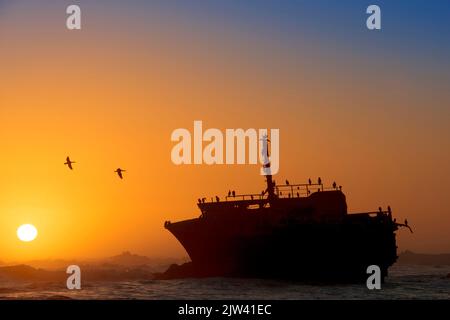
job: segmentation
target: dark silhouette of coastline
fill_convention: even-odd
[[[41,281],[65,283],[67,278],[66,269],[69,265],[75,264],[81,267],[83,281],[111,281],[134,280],[147,280],[154,279],[156,274],[160,273],[176,262],[184,261],[187,259],[171,258],[153,258],[137,255],[127,251],[118,255],[102,259],[81,261],[83,260],[64,260],[60,259],[54,260],[35,260],[20,264],[4,265],[0,266],[0,280],[7,280],[29,282],[37,282]]]

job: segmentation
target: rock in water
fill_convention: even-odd
[[[193,266],[192,262],[188,262],[181,265],[175,264],[170,265],[168,269],[164,272],[159,274],[156,274],[155,277],[157,279],[163,280],[174,279],[189,278],[196,277],[194,278],[203,277],[198,273]]]

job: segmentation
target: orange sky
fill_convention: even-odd
[[[51,11],[43,22],[25,10],[13,9],[0,20],[0,117],[1,177],[0,184],[0,260],[6,261],[39,258],[101,257],[127,250],[150,256],[185,256],[184,250],[162,225],[165,220],[173,221],[199,216],[195,200],[201,196],[224,195],[230,188],[245,192],[259,192],[265,184],[257,166],[174,166],[170,158],[172,130],[184,127],[192,130],[193,120],[202,120],[205,128],[280,128],[281,168],[276,180],[301,182],[320,176],[329,184],[336,180],[346,194],[350,212],[372,210],[390,205],[398,219],[408,218],[415,232],[411,234],[403,230],[398,233],[399,248],[425,252],[450,252],[450,179],[449,74],[418,67],[400,59],[381,59],[373,61],[364,56],[304,39],[293,45],[265,36],[257,38],[232,28],[226,30],[189,23],[181,18],[170,24],[161,16],[152,20],[152,28],[143,29],[143,16],[128,20],[125,28],[108,24],[108,19],[101,17],[78,32],[68,32]],[[15,235],[18,225],[32,222],[39,230],[37,241],[22,244]],[[73,173],[63,165],[66,155],[78,162]],[[127,170],[123,182],[112,172],[119,166]]]

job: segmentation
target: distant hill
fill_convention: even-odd
[[[28,282],[42,281],[49,282],[58,282],[64,285],[68,276],[63,270],[57,271],[50,271],[39,269],[26,265],[16,265],[12,266],[4,266],[0,267],[0,280],[8,280]],[[85,281],[114,281],[131,280],[135,279],[144,280],[154,279],[154,272],[148,269],[136,268],[125,269],[121,268],[113,268],[109,269],[100,267],[81,266],[82,274],[82,279]]]
[[[409,251],[404,252],[400,253],[397,263],[402,264],[425,265],[450,265],[450,254],[422,254],[416,253]]]
[[[0,267],[0,279],[4,279],[26,281],[61,281],[66,278],[65,272],[59,271],[61,272],[53,271],[46,271],[41,269],[37,269],[27,265],[18,265],[14,266],[4,266]]]
[[[116,267],[124,268],[137,267],[146,267],[158,269],[163,269],[174,263],[183,263],[189,260],[188,258],[172,258],[150,257],[134,254],[128,251],[126,251],[120,254],[110,257],[94,259],[87,259],[81,260],[69,259],[65,260],[61,259],[45,259],[16,262],[10,262],[4,263],[0,262],[0,266],[24,264],[35,268],[55,271],[65,270],[70,265],[74,265],[94,267],[109,267],[107,268]]]
[[[153,260],[148,257],[144,256],[142,256],[130,253],[129,251],[126,251],[119,255],[104,259],[102,262],[105,263],[127,267],[138,266],[151,265],[153,264]]]
[[[35,268],[40,268],[48,270],[59,270],[66,269],[70,265],[82,265],[94,267],[94,266],[113,267],[127,268],[139,266],[147,266],[149,267],[159,263],[159,261],[155,261],[149,257],[136,255],[126,251],[119,255],[111,257],[92,260],[73,260],[51,259],[38,260],[26,261],[26,264]]]
[[[26,261],[25,264],[32,267],[39,269],[43,269],[52,271],[59,270],[64,270],[70,265],[80,265],[85,264],[85,262],[74,260],[51,259],[50,259],[45,259],[41,260],[36,260]]]

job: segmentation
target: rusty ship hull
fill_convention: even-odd
[[[397,260],[397,249],[395,232],[399,227],[392,219],[391,212],[382,211],[354,214],[348,214],[345,196],[340,190],[310,192],[303,198],[298,193],[296,198],[293,186],[288,187],[293,190],[284,198],[274,191],[274,196],[237,200],[233,196],[226,201],[205,203],[200,201],[198,205],[203,214],[199,218],[172,223],[168,222],[164,225],[181,243],[189,255],[192,262],[180,267],[174,267],[166,273],[167,277],[241,277],[280,278],[319,281],[343,281],[347,282],[362,281],[368,278],[367,269],[370,265],[379,265],[383,279],[388,273],[388,268]]]

